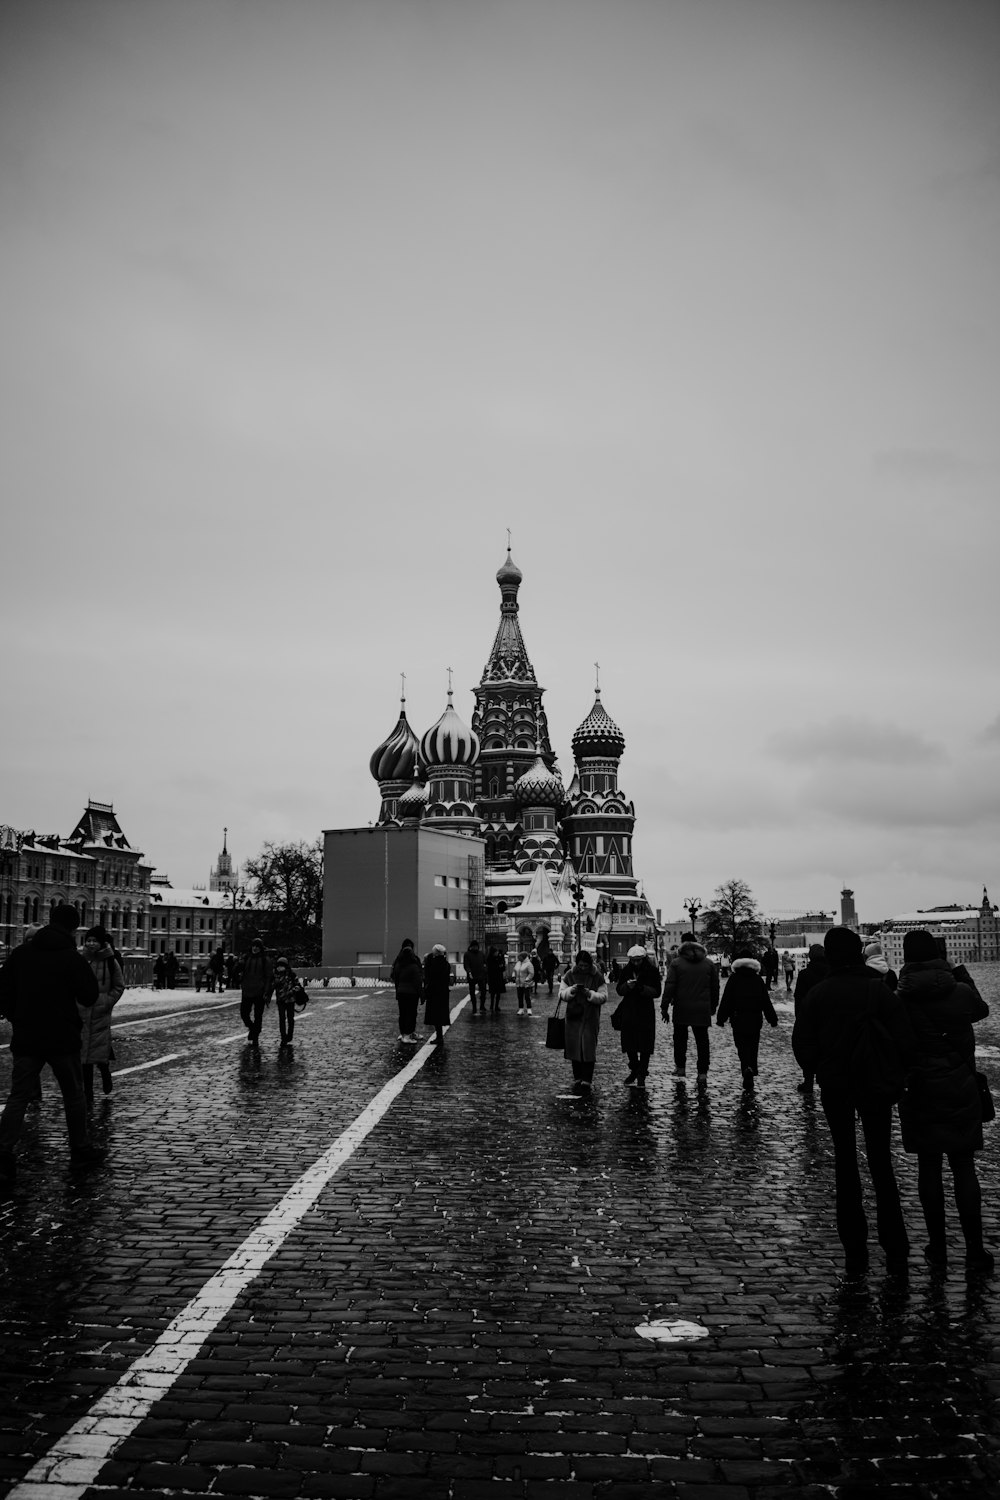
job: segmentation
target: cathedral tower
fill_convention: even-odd
[[[569,810],[562,819],[563,835],[575,868],[582,882],[616,895],[635,895],[638,886],[632,868],[632,836],[635,820],[634,804],[626,801],[618,786],[618,766],[626,744],[622,733],[603,706],[598,685],[593,709],[573,735],[572,745],[577,771],[569,791]]]

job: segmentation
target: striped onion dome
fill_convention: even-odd
[[[540,752],[534,763],[515,783],[512,795],[519,806],[550,806],[558,809],[565,801],[565,791],[558,770],[548,768]]]
[[[375,750],[370,759],[370,771],[376,781],[407,781],[411,779],[418,764],[419,750],[419,741],[408,723],[404,707],[392,732]]]
[[[575,732],[571,742],[574,755],[578,758],[582,756],[596,756],[619,759],[625,748],[624,735],[604,709],[598,689],[592,710]]]
[[[479,759],[480,743],[478,735],[463,723],[453,708],[450,691],[448,705],[439,719],[424,735],[420,743],[420,754],[426,767],[471,766]]]

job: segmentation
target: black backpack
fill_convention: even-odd
[[[869,986],[865,1012],[861,1019],[859,1032],[850,1053],[849,1070],[852,1092],[857,1097],[884,1100],[895,1103],[903,1096],[905,1082],[905,1071],[897,1044],[879,1013],[884,995],[884,988],[880,980]]]

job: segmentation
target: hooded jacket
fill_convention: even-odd
[[[273,966],[262,946],[255,941],[244,963],[241,979],[241,992],[243,1000],[260,1001],[270,1001],[273,990]]]
[[[423,965],[413,946],[402,947],[394,962],[391,971],[391,980],[395,987],[396,995],[413,997],[420,995],[423,983]]]
[[[559,990],[559,1000],[566,1003],[566,1023],[564,1057],[571,1061],[594,1061],[596,1057],[601,1011],[608,994],[606,982],[600,970],[592,964],[574,965],[565,974]]]
[[[911,1024],[915,1041],[905,1092],[899,1104],[904,1150],[913,1153],[920,1151],[969,1152],[983,1149],[982,1117],[975,1077],[975,1039],[972,1024],[990,1014],[988,1005],[971,986],[956,980],[946,959],[905,964],[900,973],[897,997],[902,1001]]]
[[[706,948],[699,943],[688,941],[681,945],[677,958],[671,961],[663,984],[661,1010],[664,1021],[668,1018],[669,1007],[673,1006],[673,1018],[675,1025],[709,1026],[719,1003],[720,982],[718,967],[708,959]]]
[[[12,1023],[11,1054],[48,1057],[80,1053],[81,1021],[77,1006],[92,1007],[98,999],[98,982],[90,965],[77,948],[73,934],[64,928],[48,924],[32,939],[14,950],[0,972],[0,1009]]]
[[[753,958],[738,958],[733,961],[731,975],[727,982],[718,1011],[717,1025],[722,1026],[729,1020],[734,1031],[760,1032],[765,1018],[772,1027],[777,1026],[778,1020],[765,982],[761,977],[761,964]]]
[[[655,1002],[662,990],[661,976],[654,962],[646,956],[638,960],[635,970],[630,961],[618,979],[615,986],[618,995],[622,997],[620,1034],[622,1052],[653,1052],[655,1045]],[[635,979],[635,987],[628,989],[629,979]]]
[[[85,1064],[106,1063],[111,1060],[111,1021],[113,1008],[124,992],[125,986],[123,975],[111,945],[105,945],[93,956],[85,959],[97,979],[99,992],[97,1002],[91,1006],[78,1005],[81,1024],[81,1059]]]

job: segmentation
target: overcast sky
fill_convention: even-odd
[[[1000,7],[986,0],[623,0],[7,0],[0,8],[0,472],[4,508],[2,822],[68,835],[89,797],[113,803],[129,839],[178,886],[206,880],[227,824],[233,857],[378,817],[368,756],[394,725],[404,670],[410,723],[421,734],[445,708],[449,665],[466,723],[497,624],[507,527],[522,572],[521,620],[565,780],[572,776],[571,735],[591,707],[597,660],[605,705],[627,738],[619,781],[636,806],[635,869],[667,919],[735,874],[771,912],[835,903],[846,882],[863,918],[1000,891],[1000,678],[997,655],[1000,302]]]

